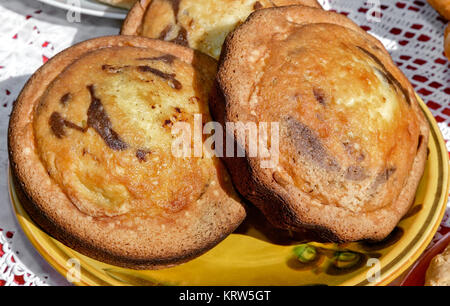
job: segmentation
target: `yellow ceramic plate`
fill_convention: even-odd
[[[343,245],[318,243],[293,235],[288,232],[277,231],[267,225],[256,211],[252,213],[246,222],[233,234],[207,253],[185,264],[172,268],[155,271],[139,271],[112,266],[92,259],[76,252],[47,235],[32,222],[20,203],[20,191],[16,190],[12,177],[10,177],[10,189],[12,202],[19,222],[25,233],[42,256],[57,270],[65,276],[77,276],[70,272],[76,262],[81,266],[81,280],[73,282],[78,285],[322,285],[386,285],[403,273],[422,253],[433,237],[440,223],[446,208],[449,184],[449,167],[448,154],[437,124],[422,100],[421,105],[430,123],[431,131],[429,146],[429,156],[424,174],[417,193],[415,202],[411,210],[389,237],[383,242],[374,244],[364,243],[352,243]],[[297,254],[302,254],[302,261],[298,260]],[[376,273],[378,266],[380,274]]]

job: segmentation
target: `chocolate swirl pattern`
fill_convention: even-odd
[[[99,38],[76,45],[52,59],[30,80],[11,117],[11,143],[15,173],[25,186],[24,191],[32,201],[27,209],[40,225],[63,243],[86,255],[112,264],[139,269],[159,268],[175,265],[195,257],[209,249],[234,230],[245,216],[245,211],[234,191],[227,173],[220,161],[214,157],[197,156],[178,158],[172,154],[172,125],[178,122],[193,126],[195,114],[201,114],[207,122],[211,120],[207,103],[216,69],[216,62],[205,55],[172,43],[144,38],[119,36]]]

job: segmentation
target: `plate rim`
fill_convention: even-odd
[[[128,12],[126,9],[116,8],[109,6],[105,4],[99,3],[98,4],[103,6],[106,8],[112,8],[123,11],[123,13],[103,11],[82,7],[78,7],[56,0],[38,0],[39,2],[62,9],[69,10],[83,14],[99,17],[115,19],[124,20],[126,17]]]
[[[411,267],[424,251],[432,240],[437,230],[441,223],[447,207],[447,197],[441,196],[449,193],[450,187],[450,162],[444,139],[435,119],[431,112],[421,98],[418,95],[419,104],[427,119],[430,125],[430,135],[435,138],[436,146],[438,153],[438,164],[442,165],[443,178],[441,194],[435,198],[434,206],[441,209],[438,213],[433,213],[432,218],[436,220],[433,225],[426,231],[430,233],[424,239],[422,235],[422,241],[419,246],[413,244],[414,240],[413,238],[405,248],[411,245],[415,249],[409,257],[404,256],[393,266],[399,266],[390,272],[391,266],[383,273],[384,266],[381,272],[382,277],[378,283],[370,283],[366,280],[353,284],[356,286],[372,286],[370,285],[382,286],[387,285],[404,273],[407,269]],[[13,195],[14,184],[11,171],[8,164],[8,189],[11,203],[17,220],[26,236],[42,257],[59,273],[65,278],[69,269],[61,263],[61,258],[54,256],[39,243],[37,234],[32,232],[32,226],[38,230],[38,234],[48,236],[53,244],[60,249],[57,243],[61,243],[41,230],[30,218],[18,199],[14,200],[17,195]],[[80,281],[74,281],[73,284],[78,286],[97,285],[127,285],[106,275],[107,280],[100,278],[80,264],[80,267],[82,271]],[[71,258],[65,250],[60,250],[67,258]],[[73,253],[75,251],[62,244],[62,245]],[[339,285],[345,285],[350,279]],[[421,226],[426,229],[426,222]],[[77,258],[82,263],[83,259]],[[443,152],[447,153],[443,156]]]

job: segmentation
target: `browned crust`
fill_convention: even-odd
[[[258,30],[260,35],[251,29],[260,29],[277,18],[284,18],[287,13],[298,23],[302,24],[315,23],[333,23],[364,34],[369,41],[377,46],[383,63],[392,74],[408,91],[412,101],[412,106],[420,122],[420,132],[423,137],[406,183],[397,199],[384,208],[362,214],[357,214],[337,207],[325,205],[310,205],[307,197],[293,185],[282,187],[273,181],[273,174],[268,170],[260,169],[258,158],[224,158],[225,163],[231,174],[236,187],[241,194],[256,205],[275,226],[283,228],[308,228],[318,231],[323,238],[336,242],[355,241],[363,239],[381,240],[389,234],[408,210],[413,202],[417,188],[423,173],[427,157],[427,148],[429,133],[429,126],[417,101],[412,87],[407,79],[391,60],[387,51],[380,42],[366,33],[350,20],[339,14],[311,8],[296,6],[266,9],[254,13],[226,39],[220,61],[216,87],[210,100],[210,108],[214,118],[220,122],[232,121],[236,116],[232,110],[232,104],[245,99],[251,85],[253,72],[245,62],[248,57],[245,50],[252,50],[255,44],[264,44],[264,37],[270,38],[273,33]],[[239,75],[239,83],[233,79],[233,75]]]
[[[142,26],[142,22],[146,11],[152,0],[138,0],[130,10],[126,18],[123,23],[120,34],[125,35],[138,35]]]
[[[121,35],[139,35],[141,30],[144,19],[147,9],[151,3],[152,0],[139,0],[131,9],[128,14],[122,26],[121,31]],[[321,8],[321,5],[315,0],[277,0],[273,1],[276,5],[283,6],[288,4],[292,4],[296,3],[302,5],[307,5],[312,7]]]
[[[119,7],[129,9],[135,4],[136,0],[99,0],[97,1],[102,2],[110,5]]]
[[[173,55],[195,67],[206,65],[215,65],[215,61],[209,57],[193,50],[167,42],[140,37],[118,36],[110,36],[89,40],[78,44],[56,55],[37,71],[26,84],[13,107],[9,124],[8,139],[9,154],[12,171],[29,201],[24,200],[22,204],[33,220],[51,235],[77,251],[101,261],[133,269],[152,269],[168,267],[187,261],[203,253],[222,240],[236,228],[245,219],[245,210],[231,190],[228,197],[220,187],[210,187],[195,205],[194,212],[204,216],[202,220],[179,215],[176,222],[168,225],[164,231],[160,231],[160,223],[155,219],[146,219],[143,224],[144,229],[136,229],[132,231],[123,227],[112,229],[108,227],[108,222],[102,222],[79,211],[47,173],[36,152],[32,126],[34,109],[47,87],[67,66],[87,52],[101,48],[123,46],[150,48]],[[216,196],[215,191],[219,191],[220,195]],[[218,168],[223,169],[219,163]]]

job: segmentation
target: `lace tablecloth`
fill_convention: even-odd
[[[66,279],[60,275],[38,254],[22,231],[16,219],[9,199],[8,184],[7,126],[12,104],[26,81],[35,70],[58,52],[80,41],[99,36],[117,34],[121,25],[120,21],[88,16],[81,16],[81,23],[71,23],[67,21],[67,11],[52,7],[33,0],[0,0],[0,195],[0,285],[68,285]],[[450,148],[450,64],[443,54],[443,33],[446,22],[424,1],[351,0],[320,0],[325,8],[337,11],[348,16],[383,42],[396,62],[407,76],[433,113],[447,142],[447,148]],[[450,230],[450,209],[448,209],[435,240],[439,239],[442,234]]]

